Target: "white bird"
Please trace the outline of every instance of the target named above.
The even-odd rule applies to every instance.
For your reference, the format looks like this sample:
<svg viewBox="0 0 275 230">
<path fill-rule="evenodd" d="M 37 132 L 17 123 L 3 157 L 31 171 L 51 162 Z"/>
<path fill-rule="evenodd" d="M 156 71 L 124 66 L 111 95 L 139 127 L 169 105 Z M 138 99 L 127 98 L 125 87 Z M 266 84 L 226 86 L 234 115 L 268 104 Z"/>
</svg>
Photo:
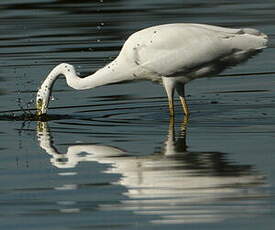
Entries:
<svg viewBox="0 0 275 230">
<path fill-rule="evenodd" d="M 176 90 L 179 96 L 185 114 L 188 118 L 189 112 L 184 95 L 184 87 L 186 83 L 196 78 L 207 77 L 219 73 L 226 68 L 242 62 L 260 51 L 267 46 L 268 36 L 256 30 L 249 28 L 235 29 L 209 25 L 197 24 L 180 23 L 178 24 L 168 24 L 151 27 L 144 29 L 133 34 L 127 39 L 118 56 L 113 61 L 97 71 L 93 74 L 83 78 L 77 76 L 75 69 L 72 65 L 64 63 L 57 65 L 49 74 L 38 91 L 36 100 L 37 114 L 39 116 L 46 114 L 53 85 L 56 79 L 61 75 L 65 76 L 68 85 L 73 88 L 79 90 L 89 89 L 108 84 L 113 83 L 132 80 L 149 80 L 163 83 L 165 89 L 168 97 L 170 115 L 174 117 L 174 91 Z"/>
</svg>

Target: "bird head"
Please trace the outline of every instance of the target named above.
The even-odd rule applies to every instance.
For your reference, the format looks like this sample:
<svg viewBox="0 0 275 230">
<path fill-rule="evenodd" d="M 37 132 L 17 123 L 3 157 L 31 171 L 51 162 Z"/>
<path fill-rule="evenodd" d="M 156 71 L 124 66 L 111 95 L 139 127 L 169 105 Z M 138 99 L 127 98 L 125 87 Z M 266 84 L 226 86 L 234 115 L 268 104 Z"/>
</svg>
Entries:
<svg viewBox="0 0 275 230">
<path fill-rule="evenodd" d="M 43 84 L 39 90 L 38 89 L 36 100 L 36 115 L 38 116 L 42 116 L 42 115 L 47 113 L 48 106 L 50 98 L 50 90 L 47 86 L 43 86 Z"/>
</svg>

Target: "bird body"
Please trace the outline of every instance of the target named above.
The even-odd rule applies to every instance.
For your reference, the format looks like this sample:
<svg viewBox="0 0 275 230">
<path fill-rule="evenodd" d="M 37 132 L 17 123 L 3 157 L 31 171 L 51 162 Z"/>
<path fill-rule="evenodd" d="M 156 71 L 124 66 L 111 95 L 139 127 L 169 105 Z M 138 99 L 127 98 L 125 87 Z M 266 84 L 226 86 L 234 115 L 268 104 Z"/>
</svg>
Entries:
<svg viewBox="0 0 275 230">
<path fill-rule="evenodd" d="M 265 47 L 266 43 L 266 36 L 258 31 L 251 29 L 230 29 L 221 27 L 197 24 L 168 24 L 148 28 L 133 34 L 125 43 L 121 51 L 120 55 L 140 66 L 142 74 L 139 78 L 148 78 L 152 80 L 161 79 L 161 77 L 184 77 L 185 81 L 191 80 L 198 77 L 205 76 L 207 70 L 211 72 L 217 67 L 213 64 L 224 62 L 224 65 L 239 62 L 249 54 L 253 50 L 259 50 Z M 148 73 L 144 75 L 143 71 Z"/>
<path fill-rule="evenodd" d="M 165 88 L 169 102 L 170 115 L 174 116 L 174 107 L 173 100 L 175 89 L 179 95 L 185 115 L 189 115 L 189 111 L 184 98 L 184 85 L 191 80 L 216 74 L 228 67 L 233 66 L 246 60 L 266 47 L 267 41 L 267 36 L 257 30 L 248 28 L 240 29 L 233 29 L 209 25 L 197 24 L 179 23 L 177 24 L 168 24 L 151 27 L 141 30 L 131 35 L 124 44 L 119 55 L 110 63 L 93 74 L 84 78 L 78 77 L 73 66 L 65 63 L 59 65 L 52 70 L 40 88 L 37 95 L 37 115 L 46 114 L 53 83 L 59 75 L 64 75 L 69 86 L 79 90 L 93 88 L 99 86 L 123 81 L 140 80 L 148 80 L 162 82 Z"/>
</svg>

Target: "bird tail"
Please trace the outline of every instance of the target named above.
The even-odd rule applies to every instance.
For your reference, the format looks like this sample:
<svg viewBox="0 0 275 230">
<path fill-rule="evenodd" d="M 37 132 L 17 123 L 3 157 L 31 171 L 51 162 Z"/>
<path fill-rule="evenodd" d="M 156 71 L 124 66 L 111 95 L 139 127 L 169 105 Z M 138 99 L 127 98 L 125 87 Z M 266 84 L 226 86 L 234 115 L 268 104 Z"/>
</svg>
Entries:
<svg viewBox="0 0 275 230">
<path fill-rule="evenodd" d="M 231 37 L 230 41 L 228 41 L 232 47 L 234 47 L 232 50 L 232 54 L 228 56 L 225 57 L 222 61 L 226 62 L 231 65 L 234 65 L 245 61 L 249 59 L 259 53 L 262 52 L 263 49 L 267 47 L 268 41 L 268 36 L 265 34 L 255 29 L 249 28 L 243 28 L 238 31 L 235 35 Z"/>
<path fill-rule="evenodd" d="M 260 50 L 266 48 L 268 43 L 268 36 L 265 34 L 255 29 L 249 28 L 242 28 L 244 29 L 240 29 L 238 33 L 238 36 L 235 36 L 233 40 L 235 40 L 235 47 L 238 47 L 239 45 L 240 50 L 246 51 L 253 50 Z M 236 44 L 237 42 L 237 46 Z"/>
</svg>

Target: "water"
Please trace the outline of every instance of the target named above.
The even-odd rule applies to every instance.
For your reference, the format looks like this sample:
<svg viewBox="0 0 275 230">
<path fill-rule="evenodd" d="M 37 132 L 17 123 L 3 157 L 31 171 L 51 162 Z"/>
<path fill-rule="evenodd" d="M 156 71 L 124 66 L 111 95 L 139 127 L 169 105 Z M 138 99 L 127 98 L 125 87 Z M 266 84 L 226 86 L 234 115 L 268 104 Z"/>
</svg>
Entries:
<svg viewBox="0 0 275 230">
<path fill-rule="evenodd" d="M 275 157 L 275 121 L 274 74 L 264 74 L 274 71 L 275 5 L 274 1 L 190 1 L 128 1 L 118 0 L 114 1 L 24 0 L 2 0 L 0 4 L 1 19 L 0 52 L 0 121 L 1 125 L 0 160 L 0 227 L 4 229 L 171 229 L 274 229 L 275 201 Z M 27 121 L 28 114 L 33 112 L 33 102 L 37 88 L 53 66 L 62 62 L 74 64 L 82 76 L 94 71 L 107 63 L 116 56 L 128 35 L 137 30 L 152 25 L 173 22 L 190 22 L 215 24 L 235 27 L 250 26 L 261 30 L 269 35 L 271 42 L 264 52 L 243 65 L 232 68 L 225 73 L 231 76 L 197 80 L 186 86 L 192 116 L 187 125 L 183 119 L 178 100 L 176 108 L 176 122 L 169 121 L 166 97 L 162 88 L 149 82 L 140 82 L 111 85 L 81 92 L 68 88 L 62 79 L 56 83 L 50 108 L 48 122 Z"/>
</svg>

